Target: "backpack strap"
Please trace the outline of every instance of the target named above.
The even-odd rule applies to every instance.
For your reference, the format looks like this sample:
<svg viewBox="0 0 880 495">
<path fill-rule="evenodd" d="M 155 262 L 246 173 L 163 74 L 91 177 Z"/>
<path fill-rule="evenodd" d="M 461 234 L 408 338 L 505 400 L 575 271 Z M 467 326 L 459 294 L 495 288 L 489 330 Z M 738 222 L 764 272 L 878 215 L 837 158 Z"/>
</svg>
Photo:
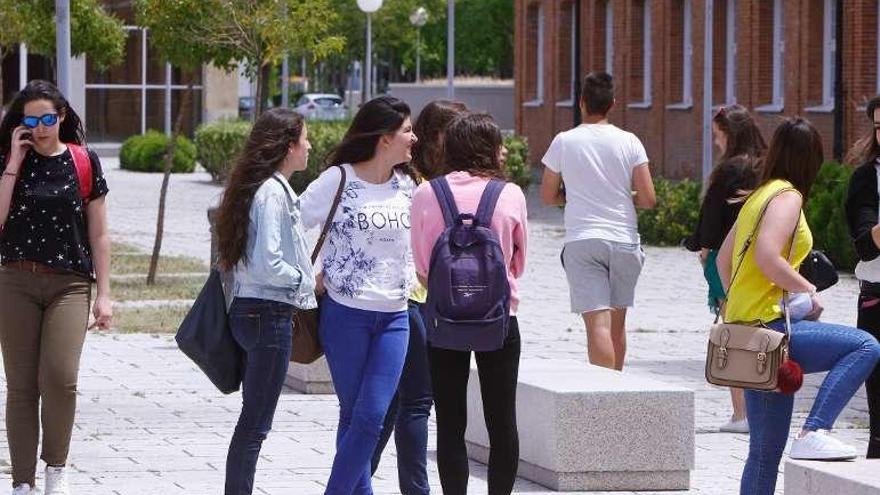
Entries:
<svg viewBox="0 0 880 495">
<path fill-rule="evenodd" d="M 492 179 L 487 184 L 481 197 L 475 217 L 475 222 L 479 225 L 486 228 L 490 228 L 497 202 L 506 184 L 505 182 L 497 179 Z"/>
<path fill-rule="evenodd" d="M 80 195 L 84 203 L 88 203 L 90 197 L 92 193 L 93 181 L 93 173 L 91 159 L 87 150 L 85 147 L 72 143 L 68 143 L 67 146 L 71 153 L 79 185 Z"/>
<path fill-rule="evenodd" d="M 459 221 L 459 212 L 453 194 L 445 177 L 441 176 L 431 180 L 430 183 L 438 201 L 447 228 L 453 227 Z"/>
</svg>

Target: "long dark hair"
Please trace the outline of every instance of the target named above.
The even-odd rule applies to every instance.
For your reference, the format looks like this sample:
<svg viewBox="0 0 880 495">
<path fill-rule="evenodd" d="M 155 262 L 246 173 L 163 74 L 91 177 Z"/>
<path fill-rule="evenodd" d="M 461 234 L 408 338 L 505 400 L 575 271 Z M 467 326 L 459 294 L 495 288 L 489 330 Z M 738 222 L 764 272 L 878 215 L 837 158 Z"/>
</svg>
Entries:
<svg viewBox="0 0 880 495">
<path fill-rule="evenodd" d="M 362 106 L 356 114 L 349 128 L 340 143 L 333 148 L 328 155 L 324 165 L 328 167 L 347 163 L 352 164 L 367 161 L 374 157 L 378 143 L 382 136 L 394 133 L 402 126 L 404 122 L 411 114 L 409 106 L 401 100 L 391 96 L 380 96 L 369 101 Z M 415 179 L 415 175 L 408 163 L 396 164 L 395 168 L 409 175 Z"/>
<path fill-rule="evenodd" d="M 446 162 L 453 171 L 465 171 L 472 175 L 490 178 L 506 179 L 499 156 L 499 152 L 503 142 L 501 131 L 494 119 L 488 113 L 465 114 L 455 118 L 446 130 L 444 147 L 445 151 Z"/>
<path fill-rule="evenodd" d="M 232 269 L 239 261 L 248 262 L 246 250 L 248 239 L 249 211 L 255 195 L 260 186 L 276 172 L 288 154 L 291 143 L 298 143 L 302 134 L 304 123 L 302 116 L 288 108 L 273 108 L 263 113 L 256 121 L 244 147 L 237 159 L 228 177 L 216 219 L 216 231 L 218 239 L 219 263 L 220 267 L 226 270 Z"/>
<path fill-rule="evenodd" d="M 873 164 L 880 156 L 880 144 L 877 139 L 877 130 L 874 126 L 874 113 L 880 106 L 880 96 L 876 96 L 867 103 L 866 114 L 871 124 L 868 132 L 854 144 L 848 153 L 844 161 L 852 165 Z"/>
<path fill-rule="evenodd" d="M 762 185 L 774 179 L 783 179 L 791 183 L 801 194 L 805 203 L 808 198 L 809 194 L 824 160 L 824 152 L 821 136 L 812 124 L 806 119 L 799 117 L 794 117 L 783 120 L 774 132 L 764 163 L 762 181 Z"/>
<path fill-rule="evenodd" d="M 744 107 L 738 104 L 722 106 L 713 117 L 713 121 L 727 137 L 727 146 L 724 154 L 720 157 L 720 161 L 725 161 L 738 156 L 746 156 L 753 159 L 763 156 L 767 149 L 767 145 L 750 112 Z"/>
<path fill-rule="evenodd" d="M 32 80 L 16 94 L 10 103 L 8 110 L 0 125 L 0 155 L 7 155 L 11 147 L 12 134 L 15 128 L 21 125 L 24 114 L 24 107 L 27 103 L 38 100 L 48 100 L 52 103 L 59 116 L 64 116 L 64 120 L 59 122 L 59 138 L 62 143 L 85 144 L 85 135 L 80 118 L 70 105 L 68 101 L 58 88 L 51 82 L 43 80 Z"/>
<path fill-rule="evenodd" d="M 444 150 L 444 136 L 446 128 L 454 118 L 468 111 L 467 107 L 463 102 L 446 100 L 436 100 L 431 102 L 422 109 L 414 125 L 414 131 L 417 136 L 418 140 L 413 147 L 412 155 L 413 155 L 412 165 L 421 176 L 429 180 L 449 172 L 449 167 L 445 165 Z"/>
</svg>

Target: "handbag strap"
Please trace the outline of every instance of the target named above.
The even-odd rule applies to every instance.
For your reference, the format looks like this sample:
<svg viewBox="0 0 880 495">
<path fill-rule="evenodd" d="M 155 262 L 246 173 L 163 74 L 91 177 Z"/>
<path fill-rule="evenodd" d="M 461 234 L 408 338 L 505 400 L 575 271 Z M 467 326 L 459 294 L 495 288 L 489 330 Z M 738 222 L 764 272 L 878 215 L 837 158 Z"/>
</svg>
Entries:
<svg viewBox="0 0 880 495">
<path fill-rule="evenodd" d="M 755 241 L 762 221 L 771 202 L 783 193 L 790 191 L 797 191 L 793 188 L 788 187 L 775 192 L 763 205 L 756 222 L 739 253 L 739 260 L 732 276 L 728 289 L 733 285 L 735 279 L 741 268 L 748 250 Z M 788 310 L 789 302 L 789 292 L 783 288 L 782 307 L 786 323 L 785 328 L 786 335 L 790 337 L 791 331 L 790 315 Z M 790 238 L 790 247 L 787 259 L 790 265 L 794 252 L 797 230 L 800 223 L 800 210 L 796 223 Z M 721 311 L 720 306 L 716 311 L 715 324 L 719 321 Z"/>
<path fill-rule="evenodd" d="M 339 169 L 341 173 L 340 182 L 335 195 L 333 202 L 323 226 L 322 230 L 311 256 L 311 263 L 314 265 L 326 239 L 333 219 L 340 204 L 346 181 L 346 169 L 341 165 L 336 165 Z"/>
</svg>

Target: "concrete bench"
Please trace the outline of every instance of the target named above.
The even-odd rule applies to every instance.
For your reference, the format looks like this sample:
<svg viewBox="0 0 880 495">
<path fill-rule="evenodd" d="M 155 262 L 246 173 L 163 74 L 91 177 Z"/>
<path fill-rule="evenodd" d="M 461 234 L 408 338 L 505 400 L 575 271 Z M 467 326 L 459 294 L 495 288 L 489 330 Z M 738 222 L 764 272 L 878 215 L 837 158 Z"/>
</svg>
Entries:
<svg viewBox="0 0 880 495">
<path fill-rule="evenodd" d="M 869 460 L 859 459 L 854 462 L 827 462 L 788 460 L 785 465 L 784 474 L 784 494 L 789 495 L 824 495 L 835 494 L 858 495 L 880 495 L 880 460 L 873 459 Z"/>
<path fill-rule="evenodd" d="M 517 410 L 520 445 L 519 476 L 559 491 L 656 490 L 685 490 L 690 486 L 690 471 L 694 466 L 694 393 L 686 388 L 668 386 L 654 380 L 592 366 L 580 361 L 566 360 L 529 360 L 521 362 L 517 395 Z M 468 429 L 466 435 L 469 457 L 483 463 L 488 463 L 489 451 L 477 371 L 472 367 L 468 390 Z"/>
<path fill-rule="evenodd" d="M 320 359 L 311 364 L 307 365 L 291 362 L 289 366 L 285 381 L 285 385 L 297 391 L 307 394 L 334 394 L 334 389 L 328 365 L 325 357 L 321 357 Z"/>
</svg>

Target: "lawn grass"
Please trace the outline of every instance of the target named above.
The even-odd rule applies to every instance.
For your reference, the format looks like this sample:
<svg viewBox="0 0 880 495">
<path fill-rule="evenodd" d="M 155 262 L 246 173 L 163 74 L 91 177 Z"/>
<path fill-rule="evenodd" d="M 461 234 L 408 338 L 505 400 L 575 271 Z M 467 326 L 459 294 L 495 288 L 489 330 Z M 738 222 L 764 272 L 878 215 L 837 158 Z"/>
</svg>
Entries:
<svg viewBox="0 0 880 495">
<path fill-rule="evenodd" d="M 123 244 L 114 243 L 111 250 L 111 274 L 117 275 L 132 274 L 144 274 L 145 279 L 149 268 L 151 255 L 142 249 Z M 209 268 L 201 259 L 187 257 L 166 255 L 159 258 L 158 273 L 207 273 Z"/>
<path fill-rule="evenodd" d="M 190 308 L 184 306 L 171 306 L 167 307 L 124 308 L 114 309 L 113 331 L 121 333 L 159 333 L 170 334 L 175 333 Z"/>
<path fill-rule="evenodd" d="M 145 281 L 146 277 L 140 278 L 120 280 L 111 280 L 111 291 L 113 300 L 118 302 L 129 301 L 160 300 L 194 300 L 207 279 L 207 274 L 190 277 L 166 277 L 158 276 L 155 285 L 147 285 Z"/>
</svg>

